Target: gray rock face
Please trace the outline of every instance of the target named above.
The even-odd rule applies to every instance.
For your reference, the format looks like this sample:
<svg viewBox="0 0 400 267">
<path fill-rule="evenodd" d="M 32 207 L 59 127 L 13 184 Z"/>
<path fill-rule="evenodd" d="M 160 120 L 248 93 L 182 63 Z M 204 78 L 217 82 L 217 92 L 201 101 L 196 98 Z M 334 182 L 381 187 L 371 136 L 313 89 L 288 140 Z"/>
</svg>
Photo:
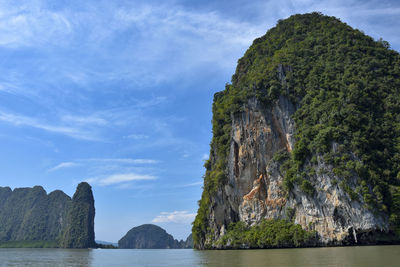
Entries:
<svg viewBox="0 0 400 267">
<path fill-rule="evenodd" d="M 292 213 L 294 222 L 301 225 L 303 229 L 317 231 L 320 237 L 321 245 L 336 244 L 375 243 L 381 238 L 389 238 L 388 219 L 386 214 L 374 212 L 366 208 L 360 194 L 358 200 L 351 200 L 347 193 L 338 185 L 342 178 L 335 176 L 330 165 L 325 163 L 323 159 L 317 155 L 318 162 L 313 166 L 317 174 L 311 182 L 315 189 L 315 193 L 311 196 L 300 190 L 299 186 L 295 185 L 288 196 L 282 187 L 283 179 L 279 163 L 273 160 L 273 156 L 277 151 L 284 150 L 291 151 L 295 143 L 294 134 L 295 127 L 292 116 L 296 109 L 286 97 L 281 96 L 270 109 L 266 109 L 255 99 L 250 99 L 244 111 L 232 119 L 231 143 L 228 161 L 228 181 L 211 200 L 211 209 L 208 224 L 212 230 L 205 242 L 207 246 L 214 247 L 215 241 L 225 234 L 229 222 L 242 221 L 252 226 L 264 219 L 288 219 L 288 214 Z M 351 181 L 346 181 L 352 189 L 356 189 L 358 177 L 353 177 Z"/>
</svg>

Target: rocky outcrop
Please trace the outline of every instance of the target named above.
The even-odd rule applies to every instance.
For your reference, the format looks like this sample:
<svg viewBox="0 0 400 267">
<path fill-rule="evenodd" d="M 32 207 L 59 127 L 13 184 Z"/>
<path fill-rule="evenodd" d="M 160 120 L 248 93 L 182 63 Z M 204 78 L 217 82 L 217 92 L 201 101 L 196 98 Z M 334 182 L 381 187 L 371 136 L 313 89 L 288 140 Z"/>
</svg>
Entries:
<svg viewBox="0 0 400 267">
<path fill-rule="evenodd" d="M 150 224 L 145 224 L 140 226 L 133 228 L 127 232 L 127 234 L 118 241 L 118 247 L 124 249 L 172 249 L 189 248 L 193 246 L 190 242 L 189 236 L 185 243 L 183 240 L 179 241 L 175 240 L 172 235 L 168 234 L 165 230 L 158 226 Z"/>
</svg>

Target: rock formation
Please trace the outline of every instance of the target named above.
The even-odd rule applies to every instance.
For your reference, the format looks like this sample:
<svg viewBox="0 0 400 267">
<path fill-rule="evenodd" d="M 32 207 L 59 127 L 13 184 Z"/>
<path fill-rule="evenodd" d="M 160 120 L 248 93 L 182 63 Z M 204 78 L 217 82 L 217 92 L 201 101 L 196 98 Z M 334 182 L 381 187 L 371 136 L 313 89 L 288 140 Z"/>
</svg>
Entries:
<svg viewBox="0 0 400 267">
<path fill-rule="evenodd" d="M 400 91 L 400 55 L 389 48 L 386 42 L 378 42 L 334 18 L 313 13 L 293 16 L 280 22 L 263 37 L 256 39 L 239 63 L 231 85 L 214 97 L 213 112 L 213 136 L 209 161 L 205 163 L 206 171 L 203 193 L 198 213 L 193 228 L 195 247 L 200 249 L 231 247 L 221 241 L 232 223 L 243 222 L 249 229 L 265 220 L 287 220 L 299 225 L 306 231 L 316 233 L 317 241 L 314 245 L 376 244 L 398 242 L 400 238 L 400 137 Z M 244 243 L 242 247 L 253 247 Z"/>
<path fill-rule="evenodd" d="M 31 246 L 40 247 L 71 247 L 75 248 L 94 247 L 94 202 L 92 192 L 90 186 L 86 183 L 80 183 L 72 200 L 63 192 L 59 190 L 54 191 L 49 194 L 40 186 L 36 186 L 32 188 L 17 188 L 12 190 L 8 187 L 0 187 L 0 243 L 4 246 L 22 246 L 27 247 Z M 78 213 L 82 217 L 77 217 Z"/>
</svg>

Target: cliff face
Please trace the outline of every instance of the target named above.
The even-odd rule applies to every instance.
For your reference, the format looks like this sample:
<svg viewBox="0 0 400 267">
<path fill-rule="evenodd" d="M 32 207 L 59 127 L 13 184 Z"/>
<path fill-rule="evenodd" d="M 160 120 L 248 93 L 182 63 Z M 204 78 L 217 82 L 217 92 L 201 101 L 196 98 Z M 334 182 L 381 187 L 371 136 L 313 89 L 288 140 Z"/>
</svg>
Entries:
<svg viewBox="0 0 400 267">
<path fill-rule="evenodd" d="M 213 140 L 211 144 L 210 159 L 205 163 L 206 171 L 203 193 L 198 213 L 193 228 L 195 247 L 200 249 L 234 247 L 233 241 L 224 239 L 234 223 L 242 222 L 247 230 L 255 227 L 265 220 L 279 221 L 286 220 L 315 235 L 315 245 L 373 244 L 399 242 L 400 208 L 400 115 L 400 95 L 399 91 L 400 63 L 399 54 L 388 49 L 388 43 L 377 42 L 334 18 L 314 13 L 293 16 L 285 21 L 281 21 L 263 37 L 256 39 L 239 63 L 231 85 L 214 97 L 213 112 Z M 298 241 L 264 245 L 256 238 L 245 236 L 236 247 L 299 246 Z"/>
<path fill-rule="evenodd" d="M 185 248 L 186 243 L 182 241 L 180 242 L 176 240 L 162 228 L 158 226 L 150 224 L 146 224 L 133 228 L 127 232 L 127 234 L 118 241 L 118 247 L 125 249 L 170 249 Z"/>
<path fill-rule="evenodd" d="M 93 226 L 94 208 L 94 202 L 90 202 L 90 208 L 84 213 L 91 214 L 90 223 L 82 220 L 77 224 L 71 220 L 71 210 L 75 209 L 77 205 L 76 201 L 68 196 L 63 192 L 59 190 L 54 191 L 49 194 L 40 186 L 36 186 L 32 188 L 17 188 L 12 190 L 8 187 L 0 187 L 0 242 L 6 246 L 6 244 L 28 246 L 57 246 L 67 247 L 64 243 L 66 237 L 70 240 L 76 240 L 78 234 L 74 236 L 66 231 L 74 226 L 79 234 L 89 228 L 88 225 Z M 90 247 L 95 243 L 90 243 L 91 237 L 84 237 L 82 240 L 86 242 L 84 246 L 77 246 L 74 244 L 68 247 Z M 81 191 L 79 186 L 77 192 Z"/>
<path fill-rule="evenodd" d="M 384 236 L 390 240 L 389 227 L 389 217 L 383 213 L 378 213 L 365 207 L 362 197 L 356 201 L 351 200 L 350 196 L 340 187 L 338 181 L 344 180 L 332 172 L 333 166 L 324 162 L 323 158 L 318 157 L 318 161 L 314 167 L 318 175 L 311 181 L 315 191 L 311 197 L 295 184 L 289 195 L 283 188 L 284 176 L 280 170 L 280 163 L 272 158 L 274 154 L 283 150 L 290 152 L 294 144 L 294 122 L 292 118 L 295 108 L 286 97 L 280 97 L 271 109 L 266 109 L 255 99 L 249 100 L 245 111 L 235 116 L 232 121 L 231 142 L 228 159 L 228 181 L 210 201 L 211 211 L 209 217 L 210 234 L 207 242 L 211 243 L 224 235 L 230 222 L 241 221 L 245 222 L 249 225 L 254 225 L 265 219 L 287 219 L 301 225 L 303 229 L 311 231 L 316 230 L 319 234 L 321 244 L 357 244 L 374 243 Z M 357 185 L 357 176 L 349 184 L 354 191 Z"/>
</svg>

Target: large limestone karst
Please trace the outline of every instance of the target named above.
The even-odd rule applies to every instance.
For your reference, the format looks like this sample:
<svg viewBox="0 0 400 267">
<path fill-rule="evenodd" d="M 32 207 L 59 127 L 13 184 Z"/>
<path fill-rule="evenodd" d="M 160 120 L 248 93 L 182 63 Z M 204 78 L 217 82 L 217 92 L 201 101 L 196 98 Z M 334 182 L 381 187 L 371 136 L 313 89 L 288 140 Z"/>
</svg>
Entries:
<svg viewBox="0 0 400 267">
<path fill-rule="evenodd" d="M 0 187 L 0 246 L 7 247 L 58 247 L 81 248 L 94 247 L 94 201 L 90 185 L 84 182 L 79 184 L 75 193 L 73 199 L 60 190 L 54 191 L 48 194 L 41 186 L 36 186 L 32 188 L 16 188 L 12 190 L 8 187 Z"/>
<path fill-rule="evenodd" d="M 335 18 L 316 13 L 296 15 L 280 21 L 262 37 L 256 39 L 239 62 L 231 84 L 227 84 L 225 90 L 215 94 L 213 106 L 213 135 L 209 159 L 205 164 L 204 188 L 197 216 L 193 225 L 193 239 L 196 248 L 242 248 L 395 243 L 400 240 L 400 55 L 395 51 L 391 50 L 388 43 L 381 40 L 377 41 Z"/>
</svg>

